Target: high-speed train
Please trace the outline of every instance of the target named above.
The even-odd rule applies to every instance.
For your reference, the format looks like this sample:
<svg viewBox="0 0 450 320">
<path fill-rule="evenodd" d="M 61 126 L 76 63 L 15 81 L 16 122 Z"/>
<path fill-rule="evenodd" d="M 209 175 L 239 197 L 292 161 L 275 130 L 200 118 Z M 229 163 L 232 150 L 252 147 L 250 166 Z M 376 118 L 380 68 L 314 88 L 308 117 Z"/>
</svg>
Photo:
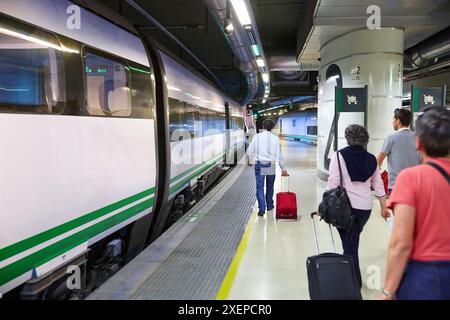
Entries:
<svg viewBox="0 0 450 320">
<path fill-rule="evenodd" d="M 280 117 L 277 123 L 276 128 L 279 132 L 280 136 L 287 139 L 290 139 L 317 145 L 317 110 L 305 110 L 305 111 L 286 113 L 281 116 Z"/>
<path fill-rule="evenodd" d="M 89 7 L 79 7 L 67 0 L 1 0 L 0 5 L 0 279 L 0 297 L 16 296 L 26 299 L 51 299 L 86 294 L 160 235 L 177 217 L 190 208 L 226 169 L 225 157 L 230 158 L 244 147 L 244 117 L 241 107 L 138 30 L 112 14 L 104 15 Z M 84 285 L 81 290 L 68 291 L 67 281 L 69 265 L 73 273 L 79 268 Z M 70 20 L 79 18 L 79 25 Z"/>
</svg>

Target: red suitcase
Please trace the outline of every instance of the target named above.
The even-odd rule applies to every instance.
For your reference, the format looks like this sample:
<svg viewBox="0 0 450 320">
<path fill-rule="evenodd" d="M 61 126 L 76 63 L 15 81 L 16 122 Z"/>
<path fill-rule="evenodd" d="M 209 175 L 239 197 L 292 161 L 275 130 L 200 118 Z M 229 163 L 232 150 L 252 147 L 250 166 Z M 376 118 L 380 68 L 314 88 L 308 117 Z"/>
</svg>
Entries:
<svg viewBox="0 0 450 320">
<path fill-rule="evenodd" d="M 297 198 L 295 193 L 289 192 L 281 192 L 276 195 L 276 220 L 281 219 L 293 219 L 297 220 Z"/>
</svg>

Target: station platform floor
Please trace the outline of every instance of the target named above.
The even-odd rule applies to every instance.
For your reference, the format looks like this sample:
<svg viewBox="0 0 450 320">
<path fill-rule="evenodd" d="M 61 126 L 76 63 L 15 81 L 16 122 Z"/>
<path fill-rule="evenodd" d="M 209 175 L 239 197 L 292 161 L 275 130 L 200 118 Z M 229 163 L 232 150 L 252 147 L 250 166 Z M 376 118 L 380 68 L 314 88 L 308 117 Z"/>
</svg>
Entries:
<svg viewBox="0 0 450 320">
<path fill-rule="evenodd" d="M 253 168 L 245 165 L 238 166 L 195 207 L 137 257 L 88 297 L 89 300 L 173 300 L 309 300 L 306 264 L 307 257 L 316 254 L 310 213 L 317 210 L 326 183 L 317 177 L 316 147 L 299 142 L 282 140 L 282 147 L 289 173 L 289 189 L 297 194 L 299 220 L 275 220 L 273 211 L 268 212 L 264 217 L 257 216 L 258 209 L 256 204 Z M 360 247 L 360 263 L 363 280 L 363 299 L 373 299 L 378 297 L 384 278 L 389 231 L 387 223 L 381 218 L 378 202 L 374 202 L 372 215 L 361 236 Z M 316 221 L 321 252 L 332 252 L 332 245 L 328 227 L 325 223 Z M 281 181 L 279 171 L 275 186 L 276 193 L 287 188 L 287 180 Z M 343 251 L 338 233 L 334 229 L 334 237 L 338 253 Z"/>
<path fill-rule="evenodd" d="M 298 221 L 284 220 L 275 221 L 274 212 L 270 212 L 262 218 L 257 216 L 257 205 L 249 225 L 251 231 L 245 251 L 229 291 L 223 298 L 234 300 L 309 300 L 306 261 L 309 256 L 317 254 L 310 217 L 310 213 L 316 211 L 322 197 L 326 183 L 317 176 L 316 147 L 300 142 L 282 140 L 283 151 L 290 176 L 289 180 L 290 190 L 297 194 L 298 208 L 300 217 Z M 363 281 L 362 297 L 367 300 L 374 299 L 379 295 L 384 279 L 386 263 L 386 256 L 390 232 L 386 221 L 381 217 L 379 203 L 375 199 L 371 217 L 361 236 L 359 253 L 361 270 Z M 333 251 L 328 225 L 315 219 L 321 253 Z M 281 182 L 279 170 L 275 186 L 275 193 L 286 190 L 286 181 Z M 338 253 L 342 253 L 342 247 L 338 232 L 333 228 L 334 239 Z M 369 287 L 365 284 L 369 279 Z"/>
</svg>

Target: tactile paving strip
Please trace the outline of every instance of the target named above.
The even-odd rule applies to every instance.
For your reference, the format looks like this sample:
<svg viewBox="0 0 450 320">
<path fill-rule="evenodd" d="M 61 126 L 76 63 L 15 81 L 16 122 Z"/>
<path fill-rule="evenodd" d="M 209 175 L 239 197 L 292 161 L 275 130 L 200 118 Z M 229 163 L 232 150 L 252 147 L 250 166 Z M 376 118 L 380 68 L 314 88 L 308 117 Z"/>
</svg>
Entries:
<svg viewBox="0 0 450 320">
<path fill-rule="evenodd" d="M 204 300 L 215 299 L 224 278 L 233 259 L 243 235 L 255 202 L 255 186 L 252 169 L 248 167 L 219 200 L 214 207 L 207 212 L 202 220 L 197 226 L 186 238 L 180 246 L 176 248 L 169 257 L 160 267 L 132 297 L 132 299 L 178 299 L 183 300 L 190 299 L 194 300 L 199 299 Z"/>
<path fill-rule="evenodd" d="M 144 300 L 210 300 L 215 299 L 238 248 L 255 203 L 255 186 L 253 169 L 248 166 L 217 201 L 213 206 L 201 206 L 194 214 L 182 219 L 175 225 L 175 229 L 185 223 L 196 223 L 192 230 L 172 252 L 144 279 L 139 279 L 139 285 L 131 290 L 121 290 L 112 292 L 105 287 L 90 297 L 92 299 L 121 299 Z M 111 284 L 110 288 L 126 286 L 127 279 L 120 279 L 121 285 Z M 141 258 L 139 273 L 146 274 L 142 270 L 146 265 Z M 125 270 L 124 274 L 131 274 Z"/>
<path fill-rule="evenodd" d="M 247 168 L 215 205 L 204 217 L 195 228 L 160 267 L 131 298 L 136 299 L 149 299 L 153 300 L 166 299 L 194 300 L 198 299 L 205 300 L 215 298 L 236 252 L 255 203 L 255 185 L 252 168 Z"/>
</svg>

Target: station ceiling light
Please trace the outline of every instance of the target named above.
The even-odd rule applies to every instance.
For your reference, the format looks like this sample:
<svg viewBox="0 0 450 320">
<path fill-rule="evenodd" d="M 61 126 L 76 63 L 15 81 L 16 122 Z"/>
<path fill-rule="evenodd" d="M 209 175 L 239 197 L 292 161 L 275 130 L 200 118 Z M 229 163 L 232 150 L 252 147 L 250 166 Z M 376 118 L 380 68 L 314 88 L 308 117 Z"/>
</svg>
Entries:
<svg viewBox="0 0 450 320">
<path fill-rule="evenodd" d="M 234 26 L 232 20 L 226 20 L 224 26 L 224 31 L 226 35 L 231 36 L 234 32 Z"/>
<path fill-rule="evenodd" d="M 266 83 L 270 82 L 269 81 L 269 74 L 267 73 L 263 73 L 262 76 L 263 81 Z"/>
<path fill-rule="evenodd" d="M 251 48 L 254 55 L 256 57 L 260 56 L 261 54 L 259 47 L 256 43 L 255 45 L 252 45 Z"/>
<path fill-rule="evenodd" d="M 258 58 L 257 60 L 256 58 L 256 62 L 259 67 L 263 67 L 265 66 L 265 62 L 262 58 Z"/>
<path fill-rule="evenodd" d="M 245 0 L 231 0 L 234 10 L 242 26 L 245 26 L 253 24 L 252 23 L 248 9 Z"/>
</svg>

